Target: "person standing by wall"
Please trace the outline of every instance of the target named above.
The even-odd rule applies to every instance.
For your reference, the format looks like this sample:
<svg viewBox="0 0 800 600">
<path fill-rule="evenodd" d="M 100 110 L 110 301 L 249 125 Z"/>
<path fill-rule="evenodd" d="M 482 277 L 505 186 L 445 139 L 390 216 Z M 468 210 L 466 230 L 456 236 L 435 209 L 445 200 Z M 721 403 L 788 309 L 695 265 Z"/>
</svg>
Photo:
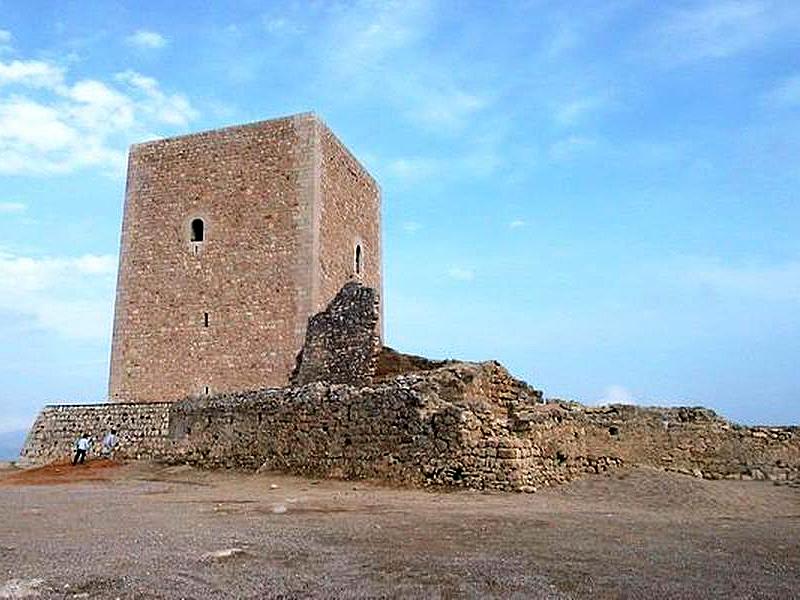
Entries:
<svg viewBox="0 0 800 600">
<path fill-rule="evenodd" d="M 102 458 L 112 458 L 114 450 L 118 442 L 118 438 L 116 434 L 117 433 L 115 429 L 111 429 L 109 433 L 105 436 L 102 442 L 101 453 Z"/>
<path fill-rule="evenodd" d="M 72 464 L 73 466 L 84 463 L 87 453 L 91 445 L 91 439 L 88 434 L 82 433 L 75 444 L 75 455 Z"/>
</svg>

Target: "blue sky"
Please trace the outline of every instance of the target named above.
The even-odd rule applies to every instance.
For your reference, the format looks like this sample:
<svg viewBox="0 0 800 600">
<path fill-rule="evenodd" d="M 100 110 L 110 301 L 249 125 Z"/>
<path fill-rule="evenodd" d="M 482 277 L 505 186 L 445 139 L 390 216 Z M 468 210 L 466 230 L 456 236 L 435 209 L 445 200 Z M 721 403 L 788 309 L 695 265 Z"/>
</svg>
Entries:
<svg viewBox="0 0 800 600">
<path fill-rule="evenodd" d="M 381 182 L 384 194 L 384 254 L 387 342 L 400 349 L 436 357 L 496 358 L 551 397 L 568 397 L 589 403 L 702 404 L 741 422 L 799 423 L 800 411 L 800 2 L 788 1 L 426 2 L 48 2 L 0 2 L 0 431 L 25 427 L 43 403 L 104 400 L 127 148 L 133 142 L 311 110 L 320 114 Z"/>
</svg>

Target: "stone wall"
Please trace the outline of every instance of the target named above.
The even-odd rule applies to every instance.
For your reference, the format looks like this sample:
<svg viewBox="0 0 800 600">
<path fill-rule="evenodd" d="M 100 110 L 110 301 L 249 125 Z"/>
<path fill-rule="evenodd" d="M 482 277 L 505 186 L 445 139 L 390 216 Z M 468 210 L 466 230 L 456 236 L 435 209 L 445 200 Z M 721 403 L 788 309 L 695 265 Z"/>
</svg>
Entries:
<svg viewBox="0 0 800 600">
<path fill-rule="evenodd" d="M 320 149 L 319 203 L 317 212 L 319 245 L 319 292 L 313 312 L 320 311 L 338 292 L 344 282 L 354 278 L 374 289 L 382 296 L 381 194 L 378 184 L 328 127 L 321 126 L 318 138 Z M 360 247 L 360 268 L 356 269 L 355 259 L 356 247 Z M 381 324 L 378 333 L 382 336 Z"/>
<path fill-rule="evenodd" d="M 315 383 L 297 387 L 178 402 L 172 407 L 171 434 L 176 443 L 169 461 L 186 462 L 206 467 L 261 468 L 322 477 L 373 478 L 408 485 L 459 485 L 479 488 L 514 489 L 525 484 L 544 483 L 535 472 L 520 473 L 520 456 L 506 456 L 505 449 L 518 447 L 503 430 L 498 414 L 506 415 L 508 401 L 534 405 L 542 395 L 511 376 L 495 363 L 476 364 L 457 363 L 435 370 L 408 373 L 369 387 Z M 484 436 L 490 441 L 492 453 L 485 452 Z"/>
<path fill-rule="evenodd" d="M 355 280 L 346 284 L 326 308 L 309 320 L 303 349 L 298 357 L 298 365 L 291 378 L 292 385 L 301 385 L 316 381 L 332 383 L 347 383 L 355 385 L 365 385 L 371 382 L 376 370 L 376 362 L 381 346 L 379 327 L 380 304 L 377 292 L 373 288 L 365 287 Z"/>
<path fill-rule="evenodd" d="M 743 427 L 729 423 L 705 409 L 616 406 L 596 408 L 561 402 L 543 402 L 541 393 L 509 375 L 497 362 L 481 363 L 451 363 L 436 368 L 399 374 L 367 387 L 321 383 L 196 399 L 161 405 L 111 405 L 87 407 L 48 407 L 37 421 L 25 447 L 25 457 L 37 463 L 68 454 L 79 430 L 89 427 L 97 437 L 113 423 L 121 429 L 120 456 L 155 458 L 170 463 L 188 463 L 210 468 L 272 469 L 290 473 L 320 477 L 373 478 L 405 485 L 439 485 L 526 491 L 625 466 L 648 465 L 706 478 L 767 479 L 781 481 L 800 481 L 800 429 Z"/>
<path fill-rule="evenodd" d="M 303 342 L 308 318 L 331 300 L 342 285 L 354 276 L 354 248 L 360 243 L 363 253 L 360 279 L 379 290 L 381 285 L 380 244 L 380 193 L 376 183 L 316 116 L 306 114 L 134 145 L 130 150 L 110 372 L 109 396 L 112 402 L 157 402 L 238 390 L 286 385 Z M 192 220 L 204 220 L 204 241 L 192 241 Z"/>
<path fill-rule="evenodd" d="M 40 464 L 69 458 L 74 450 L 74 445 L 80 433 L 88 433 L 94 438 L 95 444 L 88 457 L 99 451 L 102 440 L 111 428 L 116 429 L 119 438 L 118 457 L 136 459 L 145 458 L 161 458 L 169 454 L 171 445 L 169 439 L 170 403 L 126 404 L 115 404 L 46 406 L 38 416 L 27 437 L 20 456 L 22 464 Z"/>
</svg>

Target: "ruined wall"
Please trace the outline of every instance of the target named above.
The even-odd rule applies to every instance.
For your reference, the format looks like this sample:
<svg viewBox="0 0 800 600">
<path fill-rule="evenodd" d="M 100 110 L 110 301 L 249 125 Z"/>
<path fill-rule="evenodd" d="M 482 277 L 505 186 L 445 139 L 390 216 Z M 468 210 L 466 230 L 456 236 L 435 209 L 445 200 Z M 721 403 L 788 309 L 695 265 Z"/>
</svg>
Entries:
<svg viewBox="0 0 800 600">
<path fill-rule="evenodd" d="M 371 382 L 375 371 L 377 357 L 381 348 L 379 331 L 380 303 L 376 289 L 365 287 L 354 280 L 345 285 L 327 307 L 309 320 L 306 337 L 297 368 L 291 379 L 292 385 L 301 385 L 315 381 L 334 383 L 347 383 L 355 385 L 365 385 Z"/>
<path fill-rule="evenodd" d="M 617 405 L 601 407 L 587 407 L 577 404 L 566 404 L 562 406 L 565 427 L 580 427 L 586 422 L 584 452 L 589 454 L 610 453 L 631 464 L 649 464 L 684 473 L 711 479 L 768 479 L 777 480 L 800 479 L 800 427 L 747 427 L 731 423 L 708 409 L 697 407 L 664 408 Z M 565 433 L 557 427 L 554 432 L 558 438 L 566 438 Z"/>
<path fill-rule="evenodd" d="M 73 440 L 88 420 L 97 435 L 113 422 L 121 428 L 120 455 L 150 457 L 172 463 L 188 462 L 202 467 L 261 468 L 321 477 L 374 478 L 406 485 L 441 485 L 525 491 L 624 466 L 649 465 L 701 477 L 800 481 L 800 431 L 796 428 L 747 428 L 733 425 L 700 408 L 656 409 L 620 406 L 594 408 L 566 403 L 542 403 L 541 393 L 512 377 L 498 363 L 451 363 L 435 369 L 401 374 L 369 387 L 312 383 L 305 386 L 255 391 L 153 406 L 151 414 L 147 405 L 48 408 L 39 419 L 25 447 L 25 456 L 36 463 L 69 453 Z"/>
<path fill-rule="evenodd" d="M 118 457 L 134 459 L 160 457 L 168 454 L 169 440 L 169 403 L 72 405 L 46 406 L 38 416 L 28 435 L 20 456 L 22 464 L 39 464 L 68 458 L 73 454 L 75 441 L 82 432 L 89 433 L 95 440 L 94 448 L 89 455 L 90 459 L 100 448 L 100 443 L 110 429 L 115 428 L 120 441 Z"/>
<path fill-rule="evenodd" d="M 516 489 L 526 484 L 544 483 L 537 472 L 520 472 L 521 462 L 516 454 L 516 443 L 498 425 L 496 413 L 506 414 L 505 402 L 535 403 L 541 395 L 490 362 L 482 365 L 460 363 L 433 371 L 406 374 L 386 382 L 368 387 L 312 383 L 301 387 L 270 390 L 176 403 L 172 408 L 171 433 L 176 442 L 171 460 L 209 467 L 260 468 L 321 477 L 372 478 L 410 485 L 459 485 L 479 488 Z M 475 432 L 488 440 L 488 446 L 473 439 Z M 506 448 L 514 448 L 514 456 L 506 456 Z"/>
<path fill-rule="evenodd" d="M 135 145 L 130 152 L 110 372 L 109 396 L 112 402 L 177 400 L 187 396 L 286 385 L 304 338 L 307 319 L 334 296 L 341 285 L 353 277 L 354 240 L 362 240 L 364 249 L 364 280 L 380 290 L 380 197 L 376 184 L 317 117 L 307 114 Z M 205 233 L 203 242 L 191 242 L 191 221 L 203 218 Z"/>
</svg>

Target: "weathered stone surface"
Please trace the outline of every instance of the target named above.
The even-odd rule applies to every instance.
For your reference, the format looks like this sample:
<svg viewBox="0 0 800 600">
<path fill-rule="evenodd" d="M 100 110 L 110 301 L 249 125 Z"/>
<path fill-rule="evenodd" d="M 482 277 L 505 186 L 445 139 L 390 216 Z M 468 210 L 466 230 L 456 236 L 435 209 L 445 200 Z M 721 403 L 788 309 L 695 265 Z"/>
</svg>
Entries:
<svg viewBox="0 0 800 600">
<path fill-rule="evenodd" d="M 376 363 L 376 369 L 374 377 L 379 380 L 389 379 L 398 375 L 414 371 L 425 371 L 444 366 L 448 364 L 452 364 L 456 361 L 433 360 L 418 356 L 401 353 L 387 346 L 383 346 L 380 350 Z"/>
<path fill-rule="evenodd" d="M 380 302 L 376 289 L 365 287 L 355 280 L 345 284 L 326 309 L 309 319 L 304 346 L 298 357 L 298 364 L 291 378 L 292 385 L 302 385 L 313 382 L 342 383 L 365 385 L 372 381 L 376 368 L 376 361 L 381 348 L 380 323 Z"/>
<path fill-rule="evenodd" d="M 127 458 L 155 458 L 167 452 L 170 414 L 169 403 L 120 403 L 118 404 L 68 405 L 47 406 L 40 414 L 29 432 L 20 457 L 22 463 L 35 464 L 65 458 L 71 454 L 75 441 L 81 433 L 86 432 L 95 439 L 95 452 L 107 432 L 113 428 L 117 430 L 122 454 Z"/>
<path fill-rule="evenodd" d="M 311 113 L 138 144 L 130 150 L 110 372 L 109 396 L 112 402 L 159 402 L 239 390 L 286 385 L 303 342 L 308 318 L 325 307 L 345 283 L 355 277 L 378 291 L 381 287 L 380 191 L 376 182 L 320 119 Z M 193 241 L 192 222 L 200 218 L 204 224 L 203 241 Z"/>
<path fill-rule="evenodd" d="M 68 455 L 74 437 L 90 418 L 103 426 L 113 423 L 121 428 L 120 456 L 156 458 L 171 463 L 188 463 L 211 468 L 269 469 L 318 477 L 374 478 L 416 486 L 440 485 L 524 491 L 564 482 L 588 473 L 600 473 L 626 465 L 649 465 L 710 478 L 755 476 L 784 481 L 800 481 L 800 431 L 796 428 L 750 428 L 733 425 L 708 410 L 692 408 L 647 408 L 628 406 L 586 407 L 573 403 L 541 402 L 541 394 L 508 374 L 498 363 L 453 363 L 425 371 L 410 372 L 369 386 L 315 383 L 282 389 L 269 389 L 159 405 L 101 405 L 94 407 L 52 407 L 42 412 L 25 447 L 26 458 L 37 463 Z M 126 436 L 135 421 L 117 424 L 122 410 L 148 424 L 146 435 Z"/>
</svg>

